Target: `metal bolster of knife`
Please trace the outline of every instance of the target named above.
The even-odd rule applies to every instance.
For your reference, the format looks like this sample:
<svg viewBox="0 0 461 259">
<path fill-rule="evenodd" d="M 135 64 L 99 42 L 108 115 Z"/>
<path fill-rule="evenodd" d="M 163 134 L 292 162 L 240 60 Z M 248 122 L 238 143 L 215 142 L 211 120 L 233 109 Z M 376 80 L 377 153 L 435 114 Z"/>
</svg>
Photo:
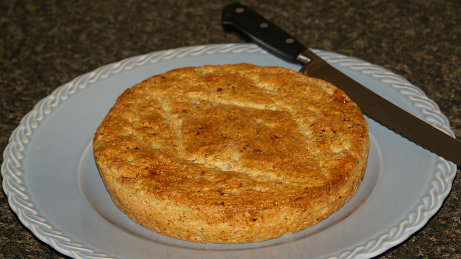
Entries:
<svg viewBox="0 0 461 259">
<path fill-rule="evenodd" d="M 300 63 L 305 65 L 303 66 L 307 66 L 310 62 L 311 64 L 312 59 L 308 56 L 304 53 L 306 52 L 302 52 L 301 53 L 300 52 L 296 58 L 296 60 Z"/>
<path fill-rule="evenodd" d="M 304 51 L 299 54 L 296 60 L 300 63 L 304 65 L 303 66 L 300 71 L 302 73 L 308 75 L 310 71 L 314 71 L 318 68 L 316 67 L 321 67 L 324 65 L 325 61 L 315 54 L 315 53 L 308 49 L 305 49 Z"/>
</svg>

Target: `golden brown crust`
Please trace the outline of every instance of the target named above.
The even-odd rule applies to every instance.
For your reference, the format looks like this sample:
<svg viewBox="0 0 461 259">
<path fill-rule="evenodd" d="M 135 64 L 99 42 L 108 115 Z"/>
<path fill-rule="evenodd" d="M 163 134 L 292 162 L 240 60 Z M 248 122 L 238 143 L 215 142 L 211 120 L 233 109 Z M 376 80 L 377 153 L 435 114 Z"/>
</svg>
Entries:
<svg viewBox="0 0 461 259">
<path fill-rule="evenodd" d="M 343 206 L 353 195 L 361 182 L 366 166 L 369 146 L 367 124 L 358 107 L 344 93 L 325 81 L 307 77 L 288 69 L 275 67 L 263 67 L 246 64 L 179 68 L 148 79 L 127 90 L 121 95 L 96 132 L 93 143 L 95 159 L 107 189 L 116 205 L 131 218 L 145 227 L 175 238 L 198 242 L 239 243 L 265 240 L 301 230 L 319 222 Z"/>
</svg>

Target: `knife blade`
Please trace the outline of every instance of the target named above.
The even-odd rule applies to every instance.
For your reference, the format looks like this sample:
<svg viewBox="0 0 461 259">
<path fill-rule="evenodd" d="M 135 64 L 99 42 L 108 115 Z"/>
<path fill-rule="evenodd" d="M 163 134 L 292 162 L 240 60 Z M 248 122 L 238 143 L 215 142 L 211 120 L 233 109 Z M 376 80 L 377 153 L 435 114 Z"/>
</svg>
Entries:
<svg viewBox="0 0 461 259">
<path fill-rule="evenodd" d="M 331 83 L 345 92 L 360 108 L 364 114 L 409 140 L 434 153 L 461 166 L 461 142 L 404 110 L 354 80 L 332 66 L 307 48 L 295 38 L 253 10 L 239 3 L 233 3 L 224 7 L 222 13 L 222 23 L 225 29 L 233 29 L 239 31 L 270 52 L 286 60 L 303 64 L 302 72 L 308 76 L 322 79 Z"/>
</svg>

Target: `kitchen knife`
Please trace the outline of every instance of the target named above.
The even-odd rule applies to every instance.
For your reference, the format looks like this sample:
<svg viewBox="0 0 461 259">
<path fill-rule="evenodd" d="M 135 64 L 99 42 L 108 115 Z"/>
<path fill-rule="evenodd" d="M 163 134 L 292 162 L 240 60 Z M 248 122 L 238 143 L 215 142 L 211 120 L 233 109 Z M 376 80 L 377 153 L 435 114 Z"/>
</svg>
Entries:
<svg viewBox="0 0 461 259">
<path fill-rule="evenodd" d="M 302 44 L 296 39 L 248 7 L 234 2 L 224 7 L 222 14 L 222 21 L 224 28 L 236 29 L 270 52 L 292 62 L 297 62 L 303 65 L 301 72 L 309 76 L 322 79 L 328 81 L 344 91 L 361 109 L 363 113 L 402 136 L 430 151 L 461 166 L 461 142 L 409 113 L 388 101 L 333 67 Z"/>
</svg>

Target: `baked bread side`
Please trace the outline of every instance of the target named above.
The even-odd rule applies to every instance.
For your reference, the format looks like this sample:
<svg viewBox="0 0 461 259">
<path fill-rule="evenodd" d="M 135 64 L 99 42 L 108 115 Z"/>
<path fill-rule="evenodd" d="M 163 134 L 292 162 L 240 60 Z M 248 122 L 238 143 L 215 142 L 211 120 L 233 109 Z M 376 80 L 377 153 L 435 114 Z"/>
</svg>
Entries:
<svg viewBox="0 0 461 259">
<path fill-rule="evenodd" d="M 359 108 L 340 90 L 325 81 L 308 77 L 285 68 L 263 67 L 247 64 L 179 68 L 150 78 L 126 90 L 117 100 L 97 130 L 93 143 L 95 159 L 104 183 L 114 202 L 127 216 L 147 228 L 168 236 L 190 241 L 208 243 L 240 243 L 267 240 L 304 229 L 321 221 L 343 206 L 353 195 L 359 186 L 366 168 L 369 145 L 367 124 Z"/>
</svg>

